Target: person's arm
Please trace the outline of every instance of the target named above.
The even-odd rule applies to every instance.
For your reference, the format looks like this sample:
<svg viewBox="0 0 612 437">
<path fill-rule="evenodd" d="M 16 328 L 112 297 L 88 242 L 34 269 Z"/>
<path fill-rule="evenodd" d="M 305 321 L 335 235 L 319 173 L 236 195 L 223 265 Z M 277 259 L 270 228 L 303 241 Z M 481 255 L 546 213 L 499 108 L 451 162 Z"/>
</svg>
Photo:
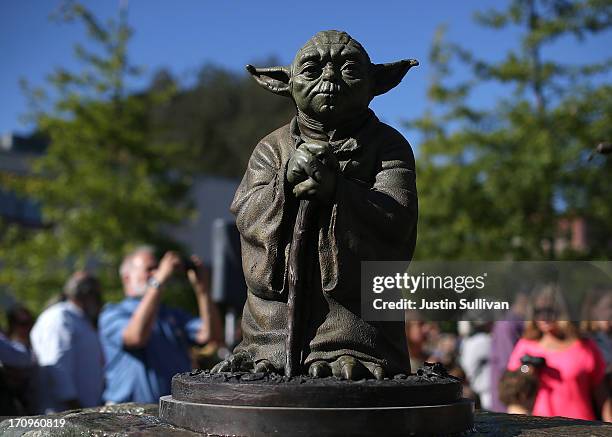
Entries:
<svg viewBox="0 0 612 437">
<path fill-rule="evenodd" d="M 612 422 L 612 401 L 606 379 L 606 364 L 602 355 L 597 345 L 592 340 L 588 340 L 587 344 L 593 356 L 594 365 L 591 374 L 591 388 L 596 407 L 601 413 L 602 420 L 608 422 Z"/>
<path fill-rule="evenodd" d="M 594 388 L 594 398 L 596 406 L 600 409 L 601 413 L 602 420 L 605 422 L 612 422 L 612 399 L 610 398 L 608 385 L 604 384 L 600 384 Z"/>
<path fill-rule="evenodd" d="M 518 370 L 521 366 L 521 362 L 520 360 L 522 356 L 526 354 L 525 342 L 522 339 L 517 342 L 508 360 L 507 366 L 507 370 L 514 371 Z"/>
<path fill-rule="evenodd" d="M 123 333 L 123 343 L 126 348 L 141 348 L 145 347 L 149 340 L 157 315 L 160 303 L 163 285 L 170 277 L 176 268 L 181 264 L 180 257 L 174 252 L 167 252 L 161 259 L 158 270 L 155 272 L 154 277 L 159 286 L 147 285 L 147 290 L 144 296 L 134 312 Z"/>
<path fill-rule="evenodd" d="M 196 335 L 195 340 L 198 344 L 202 344 L 212 342 L 219 344 L 223 344 L 223 329 L 219 312 L 217 306 L 212 300 L 210 293 L 210 274 L 201 261 L 194 255 L 192 259 L 197 268 L 197 272 L 192 270 L 188 271 L 188 277 L 195 293 L 197 303 L 201 322 L 199 331 Z"/>
</svg>

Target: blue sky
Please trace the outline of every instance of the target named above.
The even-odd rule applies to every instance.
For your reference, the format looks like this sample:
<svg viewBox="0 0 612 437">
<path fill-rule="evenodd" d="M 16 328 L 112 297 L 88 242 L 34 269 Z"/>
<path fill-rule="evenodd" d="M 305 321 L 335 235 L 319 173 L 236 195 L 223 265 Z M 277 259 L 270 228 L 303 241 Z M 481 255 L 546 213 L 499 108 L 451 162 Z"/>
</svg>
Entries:
<svg viewBox="0 0 612 437">
<path fill-rule="evenodd" d="M 202 63 L 214 63 L 231 69 L 242 70 L 245 64 L 274 55 L 284 63 L 289 63 L 298 48 L 318 30 L 339 29 L 347 31 L 364 45 L 374 62 L 388 62 L 403 58 L 415 58 L 421 60 L 421 66 L 412 69 L 401 84 L 389 93 L 374 100 L 372 106 L 382 120 L 401 129 L 401 120 L 420 116 L 427 106 L 426 93 L 429 72 L 427 56 L 436 28 L 445 23 L 448 27 L 448 37 L 488 59 L 498 59 L 516 43 L 516 29 L 496 32 L 478 27 L 472 19 L 474 11 L 506 5 L 506 1 L 480 0 L 459 1 L 447 0 L 413 1 L 409 0 L 311 1 L 307 2 L 227 0 L 223 1 L 201 0 L 129 0 L 129 18 L 135 33 L 130 46 L 132 62 L 147 67 L 144 78 L 131 84 L 135 90 L 147 81 L 156 69 L 166 66 L 185 83 L 189 83 Z M 80 24 L 51 22 L 48 17 L 60 4 L 60 0 L 3 0 L 0 4 L 0 52 L 2 56 L 0 75 L 0 134 L 9 131 L 25 132 L 30 126 L 21 123 L 20 118 L 27 110 L 26 101 L 18 85 L 19 78 L 24 78 L 34 85 L 42 85 L 46 76 L 58 65 L 79 69 L 72 52 L 73 43 L 84 40 L 85 32 Z M 612 38 L 609 32 L 582 46 L 566 38 L 545 52 L 546 56 L 577 63 L 601 59 L 609 55 Z M 83 2 L 100 18 L 116 17 L 120 0 L 99 0 Z M 475 94 L 476 103 L 487 105 L 492 103 L 495 96 L 506 91 L 497 87 L 488 87 Z"/>
</svg>

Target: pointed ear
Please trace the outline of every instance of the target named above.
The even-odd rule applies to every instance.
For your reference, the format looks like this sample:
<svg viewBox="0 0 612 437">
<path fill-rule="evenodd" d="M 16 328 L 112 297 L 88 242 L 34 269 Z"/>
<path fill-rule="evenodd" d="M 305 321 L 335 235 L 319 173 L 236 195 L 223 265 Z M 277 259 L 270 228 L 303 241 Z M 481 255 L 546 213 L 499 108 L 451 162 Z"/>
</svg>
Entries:
<svg viewBox="0 0 612 437">
<path fill-rule="evenodd" d="M 411 67 L 419 65 L 418 61 L 414 59 L 407 59 L 396 62 L 384 64 L 373 64 L 374 90 L 374 96 L 380 95 L 385 93 L 399 84 L 407 72 Z"/>
<path fill-rule="evenodd" d="M 291 97 L 289 87 L 290 71 L 288 67 L 283 67 L 257 68 L 249 64 L 246 66 L 246 70 L 252 75 L 259 85 L 272 92 L 282 96 Z"/>
</svg>

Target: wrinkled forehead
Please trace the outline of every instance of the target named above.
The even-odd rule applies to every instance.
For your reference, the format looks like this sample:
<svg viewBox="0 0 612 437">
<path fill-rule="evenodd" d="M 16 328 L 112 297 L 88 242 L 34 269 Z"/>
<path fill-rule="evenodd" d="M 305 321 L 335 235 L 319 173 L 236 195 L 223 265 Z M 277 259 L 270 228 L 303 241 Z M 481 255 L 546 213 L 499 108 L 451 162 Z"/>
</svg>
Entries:
<svg viewBox="0 0 612 437">
<path fill-rule="evenodd" d="M 361 44 L 344 32 L 328 31 L 318 33 L 309 40 L 297 53 L 293 62 L 293 66 L 299 65 L 311 59 L 320 60 L 343 58 L 349 59 L 364 63 L 370 63 L 369 56 Z"/>
</svg>

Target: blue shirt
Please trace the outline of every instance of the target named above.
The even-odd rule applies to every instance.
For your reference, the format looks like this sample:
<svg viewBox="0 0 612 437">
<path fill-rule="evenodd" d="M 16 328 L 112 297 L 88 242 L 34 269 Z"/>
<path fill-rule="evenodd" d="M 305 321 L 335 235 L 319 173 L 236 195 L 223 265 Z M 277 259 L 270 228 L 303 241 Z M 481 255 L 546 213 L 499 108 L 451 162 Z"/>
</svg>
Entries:
<svg viewBox="0 0 612 437">
<path fill-rule="evenodd" d="M 174 374 L 191 370 L 191 361 L 188 350 L 191 342 L 194 342 L 201 325 L 200 319 L 178 309 L 171 309 L 161 304 L 146 347 L 138 349 L 128 349 L 123 344 L 123 332 L 142 298 L 127 298 L 116 304 L 107 304 L 100 315 L 99 322 L 100 339 L 106 360 L 105 374 L 106 378 L 106 388 L 103 395 L 104 401 L 116 403 L 125 402 L 158 403 L 159 397 L 170 394 L 171 380 Z"/>
<path fill-rule="evenodd" d="M 104 362 L 97 332 L 82 310 L 70 301 L 64 301 L 51 306 L 39 316 L 30 334 L 31 344 L 39 365 L 40 410 L 45 413 L 61 411 L 66 408 L 65 401 L 76 399 L 84 407 L 93 407 L 101 404 L 101 397 L 104 385 L 103 366 Z"/>
<path fill-rule="evenodd" d="M 19 342 L 13 341 L 8 338 L 2 333 L 0 331 L 0 365 L 21 368 L 26 368 L 33 367 L 35 363 L 31 354 L 27 347 Z"/>
</svg>

